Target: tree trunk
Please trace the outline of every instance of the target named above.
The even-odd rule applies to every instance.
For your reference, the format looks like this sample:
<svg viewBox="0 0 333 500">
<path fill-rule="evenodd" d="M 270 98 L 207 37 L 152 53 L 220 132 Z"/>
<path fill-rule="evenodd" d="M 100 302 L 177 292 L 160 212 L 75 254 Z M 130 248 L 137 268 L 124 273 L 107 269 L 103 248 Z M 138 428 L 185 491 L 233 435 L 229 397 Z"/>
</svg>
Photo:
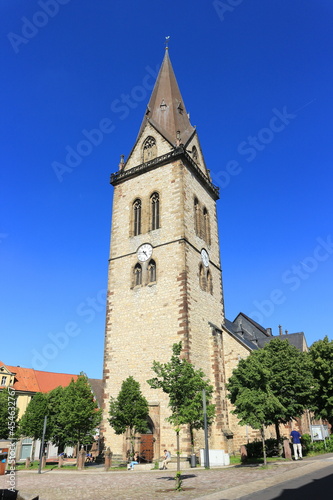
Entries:
<svg viewBox="0 0 333 500">
<path fill-rule="evenodd" d="M 281 442 L 281 435 L 279 426 L 279 422 L 275 422 L 275 427 L 277 443 L 278 453 L 281 458 L 283 454 L 283 445 Z"/>
<path fill-rule="evenodd" d="M 130 429 L 130 457 L 132 461 L 134 458 L 135 438 L 135 430 L 134 433 L 132 429 Z"/>
<path fill-rule="evenodd" d="M 266 448 L 265 445 L 265 435 L 264 426 L 262 426 L 260 430 L 261 432 L 263 448 L 264 465 L 267 465 Z"/>
<path fill-rule="evenodd" d="M 181 488 L 181 484 L 180 465 L 180 444 L 179 429 L 178 427 L 176 431 L 177 441 L 177 465 L 176 484 L 176 490 L 180 490 Z"/>
</svg>

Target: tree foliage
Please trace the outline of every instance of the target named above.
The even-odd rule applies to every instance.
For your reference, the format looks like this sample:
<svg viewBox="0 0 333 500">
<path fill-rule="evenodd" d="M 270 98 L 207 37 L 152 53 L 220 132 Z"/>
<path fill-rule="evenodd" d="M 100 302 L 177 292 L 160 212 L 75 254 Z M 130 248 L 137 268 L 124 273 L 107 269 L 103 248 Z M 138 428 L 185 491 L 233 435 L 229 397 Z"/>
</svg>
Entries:
<svg viewBox="0 0 333 500">
<path fill-rule="evenodd" d="M 286 423 L 292 419 L 301 416 L 305 409 L 309 407 L 314 387 L 308 356 L 300 352 L 286 340 L 277 338 L 272 340 L 262 349 L 253 352 L 245 359 L 241 360 L 227 383 L 228 396 L 235 408 L 233 412 L 238 416 L 241 425 L 247 424 L 256 429 L 260 429 L 264 441 L 264 427 L 275 423 L 278 437 L 279 437 L 279 423 Z"/>
<path fill-rule="evenodd" d="M 313 390 L 313 382 L 308 357 L 299 351 L 286 340 L 277 338 L 272 340 L 262 349 L 253 352 L 245 359 L 241 360 L 229 380 L 227 387 L 229 393 L 228 397 L 235 406 L 234 412 L 239 416 L 241 424 L 248 424 L 255 428 L 260 428 L 261 425 L 269 425 L 275 423 L 286 423 L 292 419 L 301 416 L 304 409 L 308 407 Z"/>
<path fill-rule="evenodd" d="M 32 398 L 29 403 L 26 410 L 21 419 L 19 423 L 19 431 L 20 435 L 30 437 L 36 440 L 38 439 L 42 439 L 43 432 L 44 418 L 48 412 L 48 408 L 47 395 L 43 393 L 36 393 Z M 45 435 L 47 441 L 50 435 L 49 428 L 47 428 L 46 437 Z"/>
<path fill-rule="evenodd" d="M 202 391 L 206 390 L 207 410 L 207 423 L 211 424 L 215 416 L 215 407 L 210 402 L 213 392 L 213 388 L 205 378 L 204 372 L 200 369 L 196 369 L 187 359 L 181 358 L 182 342 L 173 344 L 172 351 L 173 353 L 170 361 L 166 363 L 161 363 L 154 360 L 152 369 L 157 376 L 147 381 L 150 386 L 155 389 L 161 388 L 169 397 L 169 406 L 171 410 L 171 414 L 168 421 L 178 427 L 181 425 L 189 425 L 190 427 L 192 445 L 193 447 L 193 429 L 202 429 L 204 425 L 202 395 Z"/>
<path fill-rule="evenodd" d="M 50 441 L 61 449 L 68 445 L 75 445 L 80 443 L 92 443 L 94 431 L 101 421 L 101 413 L 91 391 L 87 378 L 81 374 L 76 381 L 72 380 L 70 384 L 66 388 L 58 387 L 46 394 L 42 393 L 36 393 L 28 405 L 27 409 L 19 423 L 19 429 L 20 435 L 30 437 L 34 439 L 41 439 L 43 431 L 44 417 L 47 416 L 47 424 L 45 437 L 46 441 Z"/>
<path fill-rule="evenodd" d="M 329 341 L 327 335 L 323 340 L 319 340 L 312 345 L 309 350 L 309 356 L 314 380 L 316 384 L 313 397 L 313 408 L 316 416 L 326 419 L 333 426 L 333 340 Z"/>
<path fill-rule="evenodd" d="M 118 398 L 110 398 L 109 422 L 117 435 L 122 434 L 128 431 L 130 436 L 131 447 L 130 454 L 133 458 L 134 453 L 135 433 L 144 433 L 148 431 L 148 417 L 149 411 L 147 399 L 141 394 L 140 385 L 131 375 L 122 383 L 121 389 L 117 397 Z"/>
<path fill-rule="evenodd" d="M 0 391 L 0 439 L 7 439 L 13 437 L 10 433 L 11 432 L 15 433 L 17 426 L 17 420 L 18 410 L 14 404 L 13 398 L 10 394 L 9 390 L 7 388 Z"/>
<path fill-rule="evenodd" d="M 63 428 L 63 433 L 65 437 L 65 444 L 69 445 L 73 445 L 77 444 L 79 449 L 80 443 L 91 443 L 96 429 L 99 425 L 102 417 L 101 412 L 90 388 L 86 375 L 80 375 L 76 381 L 72 380 L 70 384 L 64 388 L 61 400 L 61 406 L 59 409 L 58 422 Z"/>
</svg>

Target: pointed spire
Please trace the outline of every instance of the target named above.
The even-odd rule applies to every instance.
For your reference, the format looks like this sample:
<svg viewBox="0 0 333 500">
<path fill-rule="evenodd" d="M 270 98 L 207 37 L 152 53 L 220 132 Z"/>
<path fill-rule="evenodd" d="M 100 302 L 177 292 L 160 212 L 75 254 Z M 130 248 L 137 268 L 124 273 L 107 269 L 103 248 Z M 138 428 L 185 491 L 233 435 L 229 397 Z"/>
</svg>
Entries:
<svg viewBox="0 0 333 500">
<path fill-rule="evenodd" d="M 139 134 L 140 136 L 147 122 L 151 123 L 173 146 L 186 143 L 194 131 L 194 127 L 191 125 L 177 82 L 171 63 L 169 56 L 168 45 L 166 45 L 165 54 L 155 85 L 147 107 L 146 113 L 140 128 Z"/>
</svg>

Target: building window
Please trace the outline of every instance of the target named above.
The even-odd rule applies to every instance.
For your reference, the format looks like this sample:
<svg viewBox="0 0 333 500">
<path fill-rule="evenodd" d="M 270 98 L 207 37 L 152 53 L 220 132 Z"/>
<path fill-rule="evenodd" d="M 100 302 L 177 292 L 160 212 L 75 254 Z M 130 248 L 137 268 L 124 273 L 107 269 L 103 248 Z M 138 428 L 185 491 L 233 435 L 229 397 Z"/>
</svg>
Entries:
<svg viewBox="0 0 333 500">
<path fill-rule="evenodd" d="M 138 262 L 135 266 L 134 271 L 134 286 L 138 286 L 142 285 L 142 268 L 140 264 Z"/>
<path fill-rule="evenodd" d="M 150 199 L 151 207 L 151 229 L 154 230 L 159 228 L 160 226 L 160 212 L 159 205 L 160 201 L 159 199 L 159 195 L 156 191 L 155 193 L 153 193 Z"/>
<path fill-rule="evenodd" d="M 133 230 L 134 236 L 141 234 L 141 209 L 142 205 L 140 199 L 136 199 L 133 204 L 133 217 L 134 225 Z"/>
<path fill-rule="evenodd" d="M 194 214 L 195 232 L 198 237 L 200 234 L 200 210 L 199 203 L 197 198 L 195 198 L 194 201 Z"/>
<path fill-rule="evenodd" d="M 207 285 L 207 292 L 210 292 L 208 293 L 213 294 L 213 289 L 212 276 L 209 270 L 207 272 L 207 279 L 206 277 Z"/>
<path fill-rule="evenodd" d="M 209 214 L 205 206 L 203 209 L 203 232 L 202 237 L 206 242 L 210 247 L 210 227 Z"/>
<path fill-rule="evenodd" d="M 192 157 L 193 159 L 197 164 L 198 160 L 198 155 L 196 146 L 193 146 L 192 149 Z"/>
<path fill-rule="evenodd" d="M 205 271 L 202 265 L 203 264 L 200 264 L 199 271 L 199 280 L 200 288 L 204 291 L 206 291 L 206 282 Z"/>
<path fill-rule="evenodd" d="M 1 386 L 5 386 L 6 384 L 7 377 L 6 376 L 2 376 L 1 381 Z"/>
<path fill-rule="evenodd" d="M 156 282 L 156 264 L 154 260 L 150 260 L 148 267 L 148 281 L 149 283 L 153 283 Z"/>
<path fill-rule="evenodd" d="M 145 141 L 144 140 L 143 147 L 143 162 L 147 162 L 151 160 L 157 156 L 157 150 L 156 141 L 154 137 L 150 136 L 149 135 Z"/>
</svg>

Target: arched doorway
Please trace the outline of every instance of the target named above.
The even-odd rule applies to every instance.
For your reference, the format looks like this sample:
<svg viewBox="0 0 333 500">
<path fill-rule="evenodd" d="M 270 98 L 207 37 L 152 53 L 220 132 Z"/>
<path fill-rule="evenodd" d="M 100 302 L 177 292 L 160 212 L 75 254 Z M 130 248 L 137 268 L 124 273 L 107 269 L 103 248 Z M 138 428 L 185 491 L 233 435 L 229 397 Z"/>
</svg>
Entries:
<svg viewBox="0 0 333 500">
<path fill-rule="evenodd" d="M 151 462 L 153 461 L 154 453 L 154 426 L 152 421 L 150 417 L 148 417 L 148 426 L 149 430 L 145 434 L 141 434 L 140 437 L 140 458 L 144 459 L 145 462 Z"/>
</svg>

